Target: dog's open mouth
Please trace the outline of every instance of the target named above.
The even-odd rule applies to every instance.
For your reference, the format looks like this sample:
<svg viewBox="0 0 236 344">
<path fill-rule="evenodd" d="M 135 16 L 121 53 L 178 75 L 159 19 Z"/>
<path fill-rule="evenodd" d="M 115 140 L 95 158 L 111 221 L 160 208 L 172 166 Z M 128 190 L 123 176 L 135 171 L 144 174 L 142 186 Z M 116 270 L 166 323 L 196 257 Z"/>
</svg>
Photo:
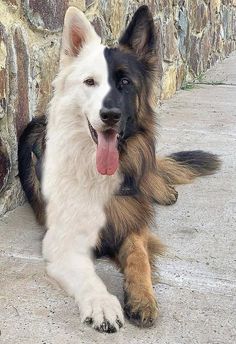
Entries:
<svg viewBox="0 0 236 344">
<path fill-rule="evenodd" d="M 109 129 L 105 131 L 96 131 L 88 120 L 88 124 L 91 135 L 92 138 L 97 145 L 96 160 L 96 164 L 97 170 L 100 174 L 105 175 L 113 175 L 118 168 L 119 163 L 118 140 L 119 134 L 113 129 Z"/>
<path fill-rule="evenodd" d="M 98 144 L 98 136 L 96 131 L 92 126 L 88 120 L 88 124 L 91 136 L 95 143 Z"/>
</svg>

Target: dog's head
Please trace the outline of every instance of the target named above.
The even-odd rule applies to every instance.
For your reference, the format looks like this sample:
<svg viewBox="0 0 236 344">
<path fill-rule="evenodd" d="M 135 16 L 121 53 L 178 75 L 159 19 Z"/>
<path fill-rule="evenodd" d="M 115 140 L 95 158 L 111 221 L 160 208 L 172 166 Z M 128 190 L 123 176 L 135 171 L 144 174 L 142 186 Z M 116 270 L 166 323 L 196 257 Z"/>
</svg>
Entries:
<svg viewBox="0 0 236 344">
<path fill-rule="evenodd" d="M 116 48 L 109 48 L 101 44 L 101 40 L 83 13 L 74 7 L 70 7 L 65 16 L 60 63 L 60 70 L 65 74 L 63 92 L 71 94 L 83 119 L 82 123 L 93 141 L 93 144 L 97 145 L 97 169 L 99 173 L 110 175 L 114 174 L 118 167 L 119 157 L 119 151 L 122 147 L 122 143 L 138 131 L 142 131 L 148 118 L 142 118 L 144 112 L 152 111 L 147 107 L 152 94 L 153 78 L 156 62 L 156 35 L 152 16 L 147 6 L 142 6 L 137 10 L 125 32 L 121 37 Z"/>
</svg>

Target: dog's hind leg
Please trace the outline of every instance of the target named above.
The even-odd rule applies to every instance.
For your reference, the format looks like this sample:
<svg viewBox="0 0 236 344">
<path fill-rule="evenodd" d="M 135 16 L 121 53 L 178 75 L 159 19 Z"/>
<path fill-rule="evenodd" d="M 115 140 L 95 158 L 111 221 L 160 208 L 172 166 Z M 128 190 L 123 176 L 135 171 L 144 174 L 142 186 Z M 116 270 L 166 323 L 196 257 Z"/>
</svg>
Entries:
<svg viewBox="0 0 236 344">
<path fill-rule="evenodd" d="M 149 327 L 153 325 L 158 315 L 158 308 L 152 284 L 152 275 L 151 258 L 149 252 L 149 245 L 150 232 L 146 229 L 140 234 L 130 234 L 124 241 L 118 253 L 118 261 L 124 274 L 124 292 L 125 312 L 128 318 L 137 325 L 144 327 Z M 162 246 L 156 237 L 155 250 L 160 252 L 161 254 Z"/>
</svg>

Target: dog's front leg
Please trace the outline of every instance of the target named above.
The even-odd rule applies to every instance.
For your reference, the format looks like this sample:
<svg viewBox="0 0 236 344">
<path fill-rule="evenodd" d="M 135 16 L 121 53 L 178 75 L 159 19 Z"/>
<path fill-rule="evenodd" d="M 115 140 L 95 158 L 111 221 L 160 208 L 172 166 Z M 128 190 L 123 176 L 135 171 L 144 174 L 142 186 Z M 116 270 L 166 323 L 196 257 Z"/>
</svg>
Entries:
<svg viewBox="0 0 236 344">
<path fill-rule="evenodd" d="M 43 244 L 43 249 L 44 257 L 48 260 L 47 265 L 47 273 L 58 282 L 70 295 L 74 297 L 79 306 L 82 321 L 91 324 L 97 330 L 101 332 L 116 332 L 122 326 L 124 321 L 122 309 L 117 298 L 109 293 L 106 287 L 100 278 L 96 274 L 95 269 L 91 255 L 91 249 L 86 243 L 86 239 L 83 235 L 69 238 L 63 237 L 60 242 L 57 236 L 52 234 L 49 229 L 45 237 Z"/>
<path fill-rule="evenodd" d="M 145 232 L 141 234 L 130 234 L 124 241 L 118 254 L 118 261 L 124 274 L 125 281 L 124 282 L 124 294 L 125 310 L 126 314 L 131 321 L 140 326 L 148 327 L 153 325 L 158 315 L 158 309 L 156 300 L 152 285 L 150 259 L 148 249 L 148 232 Z"/>
<path fill-rule="evenodd" d="M 157 202 L 158 204 L 165 205 L 171 205 L 173 204 L 177 201 L 178 197 L 178 193 L 175 189 L 160 173 L 157 169 L 154 173 L 152 172 L 149 173 L 142 179 L 140 187 L 141 191 L 147 196 L 152 198 L 154 202 Z"/>
</svg>

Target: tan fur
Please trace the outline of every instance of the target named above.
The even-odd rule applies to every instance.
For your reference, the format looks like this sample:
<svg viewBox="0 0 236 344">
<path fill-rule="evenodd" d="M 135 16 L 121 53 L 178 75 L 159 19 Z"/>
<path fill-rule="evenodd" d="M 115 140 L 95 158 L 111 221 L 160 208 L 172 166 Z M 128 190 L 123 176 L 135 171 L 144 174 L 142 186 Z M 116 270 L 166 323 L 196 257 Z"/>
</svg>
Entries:
<svg viewBox="0 0 236 344">
<path fill-rule="evenodd" d="M 142 215 L 144 214 L 152 216 L 153 212 L 152 208 L 149 203 L 144 197 L 139 199 L 135 198 L 131 196 L 114 196 L 107 205 L 106 210 L 107 219 L 108 223 L 111 222 L 114 224 L 116 229 L 121 231 L 125 233 L 129 231 L 130 227 L 134 230 L 138 230 L 145 223 L 147 219 Z"/>
<path fill-rule="evenodd" d="M 163 158 L 161 159 L 157 158 L 157 173 L 158 175 L 163 177 L 166 184 L 186 184 L 191 182 L 195 178 L 199 176 L 200 176 L 200 174 L 189 167 L 182 165 L 174 160 L 170 158 Z"/>
<path fill-rule="evenodd" d="M 149 173 L 143 178 L 140 184 L 140 189 L 144 195 L 151 197 L 154 201 L 155 201 L 160 204 L 165 205 L 170 205 L 175 203 L 177 199 L 178 195 L 178 193 L 170 183 L 169 184 L 165 178 L 165 175 L 161 175 L 161 173 L 157 170 Z"/>
<path fill-rule="evenodd" d="M 128 139 L 124 148 L 124 151 L 120 158 L 120 162 L 121 170 L 125 170 L 128 173 L 132 173 L 130 174 L 138 177 L 143 175 L 143 169 L 148 170 L 153 169 L 155 162 L 155 153 L 152 140 L 153 139 L 142 133 L 139 133 L 134 136 Z"/>
<path fill-rule="evenodd" d="M 158 315 L 158 307 L 152 285 L 152 270 L 150 262 L 154 247 L 155 242 L 155 253 L 162 253 L 162 247 L 157 238 L 152 233 L 152 238 L 148 228 L 144 227 L 139 234 L 131 234 L 125 238 L 117 257 L 119 263 L 124 274 L 125 312 L 134 322 L 139 324 L 139 325 L 148 327 L 152 326 Z"/>
</svg>

